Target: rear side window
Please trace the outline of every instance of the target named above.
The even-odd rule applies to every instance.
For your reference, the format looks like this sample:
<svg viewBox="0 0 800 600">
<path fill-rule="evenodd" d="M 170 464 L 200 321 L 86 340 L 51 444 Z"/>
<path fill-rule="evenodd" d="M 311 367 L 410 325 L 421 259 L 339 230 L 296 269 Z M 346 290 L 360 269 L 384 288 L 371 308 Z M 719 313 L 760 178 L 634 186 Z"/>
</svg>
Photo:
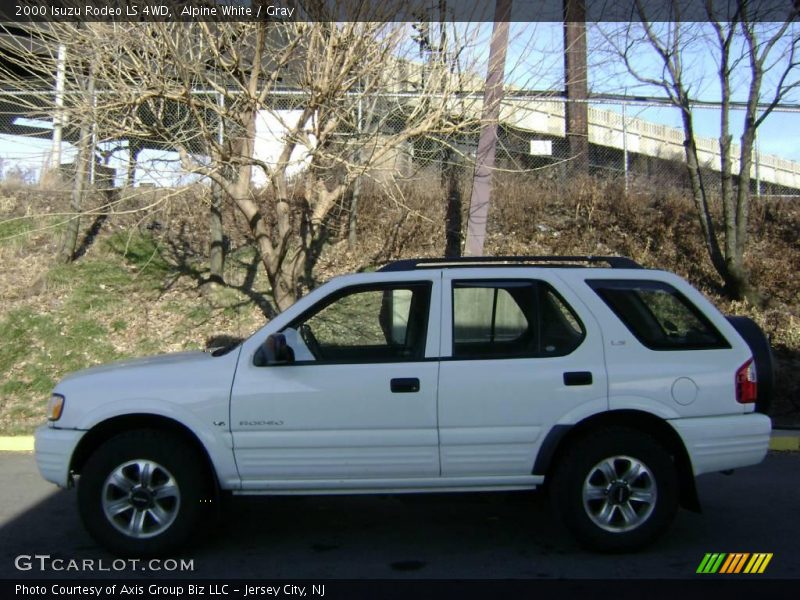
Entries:
<svg viewBox="0 0 800 600">
<path fill-rule="evenodd" d="M 515 281 L 457 281 L 453 283 L 453 357 L 459 359 L 511 358 L 563 356 L 575 350 L 583 340 L 585 333 L 582 325 L 573 311 L 549 285 L 539 281 L 519 280 Z"/>
<path fill-rule="evenodd" d="M 612 310 L 643 345 L 653 350 L 692 350 L 730 348 L 729 344 L 702 312 L 674 287 L 663 282 L 644 280 L 586 280 L 588 284 Z"/>
</svg>

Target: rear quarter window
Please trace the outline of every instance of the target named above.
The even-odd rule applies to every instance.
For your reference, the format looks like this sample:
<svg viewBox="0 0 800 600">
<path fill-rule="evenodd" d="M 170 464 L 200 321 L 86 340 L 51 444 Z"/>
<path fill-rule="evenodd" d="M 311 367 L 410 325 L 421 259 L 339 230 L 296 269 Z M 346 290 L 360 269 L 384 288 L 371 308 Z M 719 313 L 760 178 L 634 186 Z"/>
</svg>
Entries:
<svg viewBox="0 0 800 600">
<path fill-rule="evenodd" d="M 586 282 L 643 345 L 653 350 L 694 350 L 730 348 L 729 344 L 704 314 L 688 299 L 675 288 L 664 282 L 648 280 L 587 280 Z"/>
</svg>

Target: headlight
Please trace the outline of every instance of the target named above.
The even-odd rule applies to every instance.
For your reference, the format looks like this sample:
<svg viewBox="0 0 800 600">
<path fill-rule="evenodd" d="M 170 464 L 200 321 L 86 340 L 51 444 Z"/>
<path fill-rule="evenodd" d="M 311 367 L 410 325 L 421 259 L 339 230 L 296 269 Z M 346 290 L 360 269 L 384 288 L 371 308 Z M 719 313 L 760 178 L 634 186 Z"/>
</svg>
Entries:
<svg viewBox="0 0 800 600">
<path fill-rule="evenodd" d="M 64 396 L 57 394 L 52 394 L 48 404 L 47 413 L 49 421 L 57 421 L 61 416 L 63 409 L 65 400 Z"/>
</svg>

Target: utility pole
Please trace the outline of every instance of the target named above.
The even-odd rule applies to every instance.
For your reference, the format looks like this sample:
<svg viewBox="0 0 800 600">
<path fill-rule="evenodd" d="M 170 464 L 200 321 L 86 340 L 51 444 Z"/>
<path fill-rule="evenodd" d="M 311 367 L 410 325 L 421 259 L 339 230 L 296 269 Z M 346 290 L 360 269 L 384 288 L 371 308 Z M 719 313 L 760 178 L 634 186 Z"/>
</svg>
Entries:
<svg viewBox="0 0 800 600">
<path fill-rule="evenodd" d="M 441 180 L 442 188 L 445 194 L 445 240 L 444 257 L 451 258 L 462 256 L 462 208 L 461 177 L 463 170 L 463 162 L 454 150 L 452 145 L 456 142 L 455 136 L 443 140 L 441 146 Z M 451 62 L 447 42 L 447 0 L 439 0 L 439 44 L 436 55 L 439 68 L 448 73 L 451 77 L 455 75 L 456 68 L 455 59 Z"/>
<path fill-rule="evenodd" d="M 209 260 L 209 281 L 217 283 L 224 283 L 225 248 L 223 218 L 222 211 L 224 199 L 224 194 L 218 183 L 211 182 L 211 202 L 209 214 L 209 233 L 210 237 Z M 217 143 L 221 154 L 225 141 L 225 126 L 226 106 L 225 95 L 221 92 L 217 92 L 217 104 L 219 108 Z"/>
<path fill-rule="evenodd" d="M 501 102 L 503 95 L 504 70 L 508 40 L 509 21 L 511 14 L 512 0 L 496 0 L 494 23 L 490 47 L 489 62 L 485 87 L 481 132 L 476 155 L 476 165 L 469 211 L 465 256 L 482 256 L 491 194 L 492 174 L 495 164 L 495 158 Z"/>
<path fill-rule="evenodd" d="M 569 151 L 568 172 L 572 174 L 587 174 L 589 165 L 588 154 L 589 149 L 588 132 L 588 85 L 585 0 L 564 0 L 564 69 L 566 102 L 565 107 L 565 130 Z"/>
</svg>

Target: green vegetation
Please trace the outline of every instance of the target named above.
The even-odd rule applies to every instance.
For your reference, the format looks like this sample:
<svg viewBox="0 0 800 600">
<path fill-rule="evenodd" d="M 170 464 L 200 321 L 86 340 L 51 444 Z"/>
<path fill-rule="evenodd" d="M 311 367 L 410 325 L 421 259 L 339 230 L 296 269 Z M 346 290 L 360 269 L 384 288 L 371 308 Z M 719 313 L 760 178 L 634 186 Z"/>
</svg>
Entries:
<svg viewBox="0 0 800 600">
<path fill-rule="evenodd" d="M 0 323 L 0 336 L 4 341 L 4 349 L 0 357 L 0 370 L 11 376 L 0 386 L 1 392 L 19 391 L 23 385 L 36 394 L 47 394 L 60 374 L 85 367 L 88 362 L 118 358 L 119 354 L 106 340 L 107 329 L 96 320 L 78 317 L 69 308 L 49 314 L 36 314 L 28 309 L 18 309 L 6 315 Z"/>
<path fill-rule="evenodd" d="M 87 255 L 72 263 L 60 264 L 52 257 L 43 257 L 47 262 L 37 264 L 41 271 L 32 288 L 0 312 L 0 374 L 0 434 L 28 433 L 44 420 L 44 412 L 50 392 L 59 379 L 69 372 L 127 357 L 203 347 L 206 336 L 224 331 L 234 322 L 247 330 L 234 333 L 248 335 L 259 323 L 249 316 L 258 316 L 235 290 L 221 289 L 209 299 L 195 292 L 187 294 L 186 284 L 170 290 L 170 283 L 180 276 L 180 270 L 165 258 L 156 238 L 148 233 L 115 233 L 98 241 Z M 0 232 L 19 234 L 13 245 L 7 243 L 1 247 L 15 258 L 27 248 L 30 257 L 36 250 L 37 223 L 32 218 L 0 223 Z M 6 293 L 15 282 L 6 280 L 1 283 Z"/>
<path fill-rule="evenodd" d="M 118 232 L 107 239 L 107 246 L 112 252 L 124 258 L 128 265 L 135 268 L 138 272 L 150 278 L 166 275 L 172 268 L 162 256 L 158 241 L 150 234 L 144 234 L 139 232 L 131 233 Z"/>
<path fill-rule="evenodd" d="M 21 217 L 13 220 L 9 220 L 0 222 L 0 244 L 6 245 L 30 232 L 34 226 L 34 219 L 31 217 Z"/>
</svg>

